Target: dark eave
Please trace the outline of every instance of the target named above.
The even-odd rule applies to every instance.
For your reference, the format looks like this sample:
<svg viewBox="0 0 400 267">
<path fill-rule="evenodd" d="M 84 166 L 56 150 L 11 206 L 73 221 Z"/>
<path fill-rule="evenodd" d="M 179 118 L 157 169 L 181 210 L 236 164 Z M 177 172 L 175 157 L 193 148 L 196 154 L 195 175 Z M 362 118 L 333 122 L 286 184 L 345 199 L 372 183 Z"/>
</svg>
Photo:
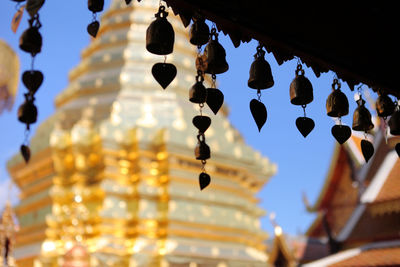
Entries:
<svg viewBox="0 0 400 267">
<path fill-rule="evenodd" d="M 215 23 L 218 29 L 229 36 L 236 47 L 243 42 L 248 42 L 253 39 L 260 41 L 271 54 L 272 52 L 279 64 L 296 57 L 300 58 L 307 66 L 311 67 L 317 76 L 324 72 L 333 71 L 353 89 L 358 85 L 364 84 L 376 91 L 378 89 L 385 91 L 400 98 L 400 90 L 398 84 L 399 61 L 397 37 L 398 33 L 399 19 L 395 2 L 361 2 L 357 1 L 335 2 L 310 2 L 304 1 L 288 2 L 284 1 L 228 0 L 166 0 L 167 4 L 172 7 L 173 11 L 181 17 L 184 24 L 188 26 L 192 17 L 197 14 L 201 14 L 207 19 Z"/>
</svg>

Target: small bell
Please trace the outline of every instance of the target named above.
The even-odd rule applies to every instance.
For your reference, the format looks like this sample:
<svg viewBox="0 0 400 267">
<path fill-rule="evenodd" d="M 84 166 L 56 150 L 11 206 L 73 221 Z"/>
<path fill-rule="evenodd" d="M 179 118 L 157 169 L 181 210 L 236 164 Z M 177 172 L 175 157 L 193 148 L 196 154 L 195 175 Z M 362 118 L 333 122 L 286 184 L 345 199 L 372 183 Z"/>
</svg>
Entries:
<svg viewBox="0 0 400 267">
<path fill-rule="evenodd" d="M 198 142 L 195 149 L 195 156 L 197 160 L 206 160 L 210 158 L 210 150 L 209 146 L 205 143 L 205 140 L 204 135 L 199 135 L 197 136 Z"/>
<path fill-rule="evenodd" d="M 199 74 L 196 78 L 197 81 L 196 82 L 191 88 L 189 92 L 189 100 L 190 102 L 200 104 L 206 102 L 207 96 L 207 90 L 203 84 L 204 78 L 200 75 Z"/>
<path fill-rule="evenodd" d="M 210 33 L 209 27 L 208 26 L 205 22 L 204 18 L 197 18 L 191 26 L 189 35 L 189 39 L 190 43 L 197 46 L 201 46 L 205 44 L 209 41 Z"/>
<path fill-rule="evenodd" d="M 37 117 L 38 113 L 37 109 L 33 102 L 35 100 L 32 98 L 28 98 L 26 95 L 26 99 L 24 103 L 19 107 L 18 112 L 18 117 L 19 121 L 28 125 L 31 124 L 35 123 L 37 121 Z"/>
<path fill-rule="evenodd" d="M 160 6 L 157 14 L 155 14 L 156 20 L 151 23 L 147 29 L 146 34 L 146 49 L 151 53 L 159 55 L 165 55 L 169 54 L 173 52 L 174 41 L 175 37 L 174 31 L 172 26 L 167 20 L 168 12 L 165 11 L 165 6 Z"/>
<path fill-rule="evenodd" d="M 388 124 L 390 128 L 390 134 L 395 135 L 400 135 L 400 108 L 398 105 L 396 109 L 396 110 L 392 115 L 389 120 Z"/>
<path fill-rule="evenodd" d="M 218 35 L 215 28 L 214 27 L 211 31 L 211 36 L 209 42 L 205 48 L 204 53 L 207 63 L 206 62 L 207 68 L 205 71 L 206 73 L 213 74 L 220 74 L 226 72 L 229 68 L 229 66 L 226 60 L 226 54 L 225 50 L 222 45 L 218 42 Z"/>
<path fill-rule="evenodd" d="M 295 72 L 296 76 L 293 80 L 290 85 L 290 95 L 291 103 L 294 105 L 306 105 L 313 101 L 313 88 L 311 83 L 304 75 L 304 71 L 302 68 L 301 64 L 298 64 Z"/>
<path fill-rule="evenodd" d="M 22 50 L 29 53 L 33 56 L 41 52 L 42 42 L 42 37 L 40 33 L 39 32 L 39 28 L 35 26 L 31 26 L 26 30 L 23 33 L 20 38 L 19 46 L 21 50 Z"/>
<path fill-rule="evenodd" d="M 88 0 L 88 9 L 94 13 L 101 12 L 103 10 L 104 4 L 104 0 Z"/>
<path fill-rule="evenodd" d="M 273 76 L 272 75 L 271 68 L 269 64 L 265 59 L 264 57 L 266 52 L 262 50 L 262 46 L 258 46 L 257 48 L 257 52 L 254 57 L 255 59 L 251 65 L 250 70 L 250 76 L 248 80 L 248 85 L 250 88 L 257 89 L 266 89 L 272 87 L 274 84 Z"/>
<path fill-rule="evenodd" d="M 371 117 L 372 117 L 370 112 L 369 111 L 365 106 L 365 102 L 360 96 L 360 98 L 357 102 L 358 106 L 354 112 L 353 115 L 353 120 L 352 129 L 356 131 L 362 131 L 367 132 L 372 129 L 373 129 L 374 125 L 372 122 Z"/>
<path fill-rule="evenodd" d="M 391 115 L 392 115 L 395 110 L 396 106 L 392 99 L 386 94 L 381 94 L 379 91 L 379 95 L 377 99 L 375 104 L 376 108 L 377 114 L 379 117 L 383 117 L 385 118 Z"/>
<path fill-rule="evenodd" d="M 332 93 L 329 95 L 327 99 L 326 104 L 327 115 L 331 117 L 341 117 L 347 115 L 349 112 L 349 104 L 348 100 L 346 96 L 340 89 L 340 84 L 337 79 L 334 79 L 332 86 Z"/>
</svg>

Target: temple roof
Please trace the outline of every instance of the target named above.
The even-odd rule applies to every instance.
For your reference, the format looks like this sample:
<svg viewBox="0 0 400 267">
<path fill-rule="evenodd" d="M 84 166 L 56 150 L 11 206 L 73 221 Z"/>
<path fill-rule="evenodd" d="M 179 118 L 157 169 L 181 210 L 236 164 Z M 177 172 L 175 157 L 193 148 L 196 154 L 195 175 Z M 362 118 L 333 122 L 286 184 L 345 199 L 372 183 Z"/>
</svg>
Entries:
<svg viewBox="0 0 400 267">
<path fill-rule="evenodd" d="M 359 267 L 388 266 L 400 266 L 400 243 L 398 240 L 396 241 L 379 242 L 370 244 L 357 248 L 346 250 L 341 252 L 321 259 L 312 263 L 303 265 L 303 266 L 308 267 L 326 266 L 333 267 Z"/>
</svg>

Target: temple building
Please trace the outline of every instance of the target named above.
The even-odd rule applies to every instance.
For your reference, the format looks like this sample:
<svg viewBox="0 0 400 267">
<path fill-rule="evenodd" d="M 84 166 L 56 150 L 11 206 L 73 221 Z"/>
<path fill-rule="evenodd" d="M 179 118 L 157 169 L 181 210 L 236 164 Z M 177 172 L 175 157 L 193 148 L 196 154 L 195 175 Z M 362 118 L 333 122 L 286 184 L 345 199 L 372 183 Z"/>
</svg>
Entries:
<svg viewBox="0 0 400 267">
<path fill-rule="evenodd" d="M 153 63 L 164 61 L 164 57 L 152 55 L 145 50 L 145 36 L 147 27 L 157 11 L 159 2 L 148 0 L 127 5 L 122 0 L 113 0 L 101 20 L 99 33 L 82 53 L 82 60 L 69 74 L 69 85 L 55 99 L 56 111 L 39 126 L 30 142 L 32 157 L 27 165 L 19 154 L 8 161 L 9 173 L 21 192 L 19 204 L 14 208 L 20 224 L 12 252 L 18 266 L 63 266 L 210 267 L 255 267 L 268 266 L 265 241 L 268 236 L 260 227 L 260 218 L 266 214 L 258 205 L 256 194 L 276 171 L 276 166 L 245 143 L 240 134 L 229 122 L 227 107 L 223 107 L 216 116 L 206 106 L 202 112 L 212 118 L 212 123 L 205 135 L 212 150 L 206 168 L 211 177 L 211 184 L 201 192 L 198 182 L 201 165 L 194 157 L 197 131 L 191 121 L 199 112 L 198 107 L 188 101 L 189 88 L 195 83 L 196 70 L 195 66 L 196 48 L 187 41 L 187 31 L 170 10 L 168 18 L 175 30 L 174 55 L 168 55 L 166 60 L 177 66 L 178 74 L 169 87 L 164 91 L 151 75 Z"/>
<path fill-rule="evenodd" d="M 400 159 L 394 148 L 396 143 L 400 142 L 400 137 L 386 135 L 385 123 L 377 120 L 373 136 L 373 142 L 375 149 L 374 156 L 366 163 L 362 154 L 360 142 L 365 136 L 354 134 L 343 146 L 337 145 L 332 158 L 331 166 L 320 194 L 316 203 L 308 208 L 311 212 L 316 212 L 317 217 L 306 233 L 309 238 L 324 240 L 329 248 L 329 256 L 321 254 L 318 259 L 303 265 L 308 267 L 327 266 L 400 266 L 400 237 L 399 233 L 400 225 Z"/>
</svg>

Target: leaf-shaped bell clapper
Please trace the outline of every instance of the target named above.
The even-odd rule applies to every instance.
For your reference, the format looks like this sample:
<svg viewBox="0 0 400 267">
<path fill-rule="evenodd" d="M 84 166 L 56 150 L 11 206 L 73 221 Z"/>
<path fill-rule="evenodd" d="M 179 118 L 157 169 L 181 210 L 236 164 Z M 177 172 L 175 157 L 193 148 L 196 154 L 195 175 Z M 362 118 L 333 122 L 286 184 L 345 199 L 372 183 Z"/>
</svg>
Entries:
<svg viewBox="0 0 400 267">
<path fill-rule="evenodd" d="M 367 108 L 365 106 L 365 102 L 360 96 L 360 98 L 357 102 L 358 106 L 355 110 L 353 114 L 353 118 L 352 129 L 356 131 L 362 131 L 367 132 L 372 129 L 373 129 L 374 125 L 371 118 L 372 118 L 371 114 Z"/>
<path fill-rule="evenodd" d="M 340 89 L 340 84 L 337 79 L 334 79 L 332 86 L 332 91 L 330 95 L 329 95 L 327 99 L 326 104 L 327 115 L 331 117 L 341 117 L 347 115 L 349 112 L 349 104 L 348 100 L 346 96 Z"/>
<path fill-rule="evenodd" d="M 38 113 L 37 109 L 33 102 L 34 101 L 34 97 L 30 98 L 25 95 L 26 99 L 24 103 L 19 107 L 18 112 L 18 117 L 19 121 L 28 125 L 35 123 L 37 121 L 37 117 Z"/>
<path fill-rule="evenodd" d="M 195 156 L 197 160 L 206 160 L 210 158 L 210 150 L 209 146 L 205 143 L 205 139 L 204 135 L 199 135 L 197 136 L 198 142 L 195 149 Z"/>
<path fill-rule="evenodd" d="M 391 115 L 392 115 L 395 110 L 396 106 L 392 99 L 386 94 L 381 94 L 379 91 L 378 94 L 379 95 L 376 101 L 375 105 L 377 113 L 378 116 L 381 117 L 385 118 L 390 116 Z"/>
<path fill-rule="evenodd" d="M 229 66 L 226 60 L 226 54 L 225 50 L 222 45 L 218 42 L 218 35 L 215 28 L 214 27 L 211 31 L 210 39 L 207 45 L 204 50 L 204 54 L 207 62 L 207 67 L 205 71 L 206 73 L 213 74 L 220 74 L 226 72 L 229 68 Z"/>
<path fill-rule="evenodd" d="M 207 98 L 207 90 L 203 84 L 204 79 L 200 74 L 196 76 L 196 83 L 190 88 L 189 93 L 189 100 L 190 102 L 200 104 L 206 102 Z"/>
<path fill-rule="evenodd" d="M 190 43 L 197 46 L 201 46 L 208 43 L 210 35 L 210 31 L 208 26 L 205 22 L 205 18 L 196 18 L 191 26 L 189 34 L 189 39 Z"/>
<path fill-rule="evenodd" d="M 400 135 L 400 106 L 397 106 L 396 110 L 392 115 L 389 120 L 388 124 L 390 128 L 390 134 L 393 135 Z"/>
<path fill-rule="evenodd" d="M 254 57 L 255 57 L 255 59 L 251 65 L 250 70 L 250 75 L 248 81 L 248 85 L 250 88 L 257 89 L 266 89 L 272 87 L 274 84 L 271 68 L 268 62 L 267 62 L 264 57 L 266 52 L 262 50 L 262 46 L 258 46 L 257 48 L 257 52 Z"/>
<path fill-rule="evenodd" d="M 306 105 L 312 102 L 313 100 L 313 88 L 311 83 L 308 78 L 307 79 L 304 75 L 304 70 L 303 70 L 301 65 L 299 63 L 295 72 L 296 76 L 293 80 L 290 85 L 290 100 L 292 104 L 297 105 Z"/>
<path fill-rule="evenodd" d="M 103 10 L 104 6 L 104 0 L 88 0 L 88 9 L 94 13 L 101 12 Z"/>
<path fill-rule="evenodd" d="M 39 27 L 34 26 L 30 26 L 27 30 L 25 30 L 21 36 L 19 41 L 19 45 L 20 49 L 31 54 L 33 56 L 41 52 L 42 42 L 42 37 L 40 33 L 39 32 Z"/>
<path fill-rule="evenodd" d="M 147 29 L 146 34 L 146 49 L 151 53 L 159 55 L 166 55 L 172 53 L 173 51 L 174 42 L 175 38 L 175 34 L 172 26 L 167 20 L 168 12 L 165 11 L 165 6 L 160 6 L 157 14 L 155 14 L 156 20 L 151 23 Z"/>
</svg>

